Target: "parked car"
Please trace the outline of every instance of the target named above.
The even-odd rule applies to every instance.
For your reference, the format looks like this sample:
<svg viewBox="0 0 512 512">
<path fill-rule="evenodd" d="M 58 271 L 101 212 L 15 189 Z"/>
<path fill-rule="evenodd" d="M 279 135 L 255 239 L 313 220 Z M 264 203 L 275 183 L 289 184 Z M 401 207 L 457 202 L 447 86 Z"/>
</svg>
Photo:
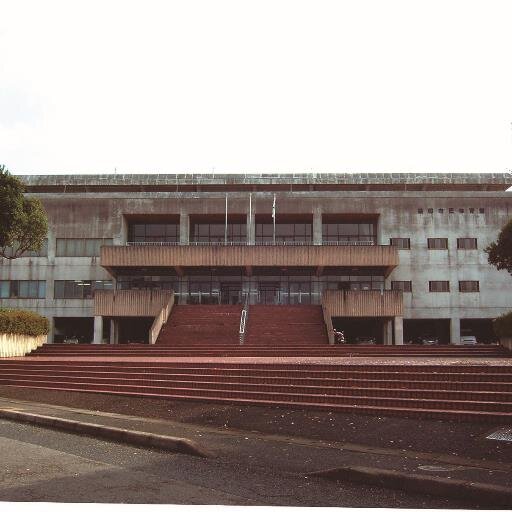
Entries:
<svg viewBox="0 0 512 512">
<path fill-rule="evenodd" d="M 360 336 L 361 337 L 357 337 L 355 341 L 357 345 L 372 345 L 376 344 L 376 340 L 374 337 Z"/>
<path fill-rule="evenodd" d="M 433 336 L 426 335 L 421 338 L 421 344 L 426 345 L 437 345 L 439 344 L 439 340 L 437 337 Z"/>
<path fill-rule="evenodd" d="M 477 338 L 473 335 L 462 335 L 460 338 L 460 344 L 465 345 L 476 345 L 477 343 Z"/>
</svg>

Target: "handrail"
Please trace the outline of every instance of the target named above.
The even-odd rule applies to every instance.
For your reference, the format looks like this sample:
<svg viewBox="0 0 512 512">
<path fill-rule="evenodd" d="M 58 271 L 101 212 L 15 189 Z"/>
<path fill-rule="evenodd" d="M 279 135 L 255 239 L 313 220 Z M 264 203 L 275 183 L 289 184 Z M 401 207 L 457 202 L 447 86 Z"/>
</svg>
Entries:
<svg viewBox="0 0 512 512">
<path fill-rule="evenodd" d="M 243 308 L 241 314 L 239 333 L 239 338 L 241 346 L 244 343 L 245 339 L 247 321 L 249 309 L 249 293 L 247 293 Z"/>
<path fill-rule="evenodd" d="M 150 329 L 149 336 L 149 344 L 155 344 L 158 337 L 163 326 L 167 321 L 169 317 L 171 311 L 174 304 L 174 292 L 172 289 L 168 302 L 162 308 L 156 316 Z"/>
<path fill-rule="evenodd" d="M 313 246 L 317 245 L 328 246 L 374 246 L 379 245 L 372 241 L 359 241 L 355 240 L 347 241 L 324 241 L 320 244 L 317 244 L 312 241 L 284 241 L 276 240 L 275 242 L 271 241 L 267 242 L 261 241 L 256 241 L 253 246 Z M 125 246 L 210 246 L 242 246 L 251 245 L 246 242 L 230 241 L 219 241 L 203 242 L 189 241 L 188 243 L 184 244 L 180 242 L 132 242 L 128 241 Z"/>
</svg>

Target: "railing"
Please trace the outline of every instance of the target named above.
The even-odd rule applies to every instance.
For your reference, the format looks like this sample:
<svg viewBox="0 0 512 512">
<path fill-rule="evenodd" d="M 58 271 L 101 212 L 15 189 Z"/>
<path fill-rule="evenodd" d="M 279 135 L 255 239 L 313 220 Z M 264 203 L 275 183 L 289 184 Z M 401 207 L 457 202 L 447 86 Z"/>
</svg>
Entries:
<svg viewBox="0 0 512 512">
<path fill-rule="evenodd" d="M 249 294 L 247 294 L 246 297 L 243 309 L 242 309 L 240 322 L 239 335 L 240 344 L 242 345 L 244 343 L 245 339 L 247 321 L 248 317 L 249 307 Z"/>
<path fill-rule="evenodd" d="M 174 304 L 174 293 L 172 292 L 167 303 L 162 308 L 156 316 L 152 325 L 150 329 L 149 336 L 149 344 L 155 344 L 157 339 L 164 324 L 167 322 L 173 306 Z"/>
<path fill-rule="evenodd" d="M 316 244 L 311 241 L 290 241 L 276 240 L 275 242 L 271 241 L 268 242 L 256 241 L 253 245 L 258 246 L 310 246 L 314 245 L 333 246 L 372 246 L 377 245 L 375 241 L 324 241 L 319 244 Z M 180 246 L 184 245 L 193 246 L 242 246 L 251 245 L 247 242 L 229 241 L 217 241 L 203 242 L 191 241 L 183 245 L 181 242 L 126 242 L 126 246 Z"/>
</svg>

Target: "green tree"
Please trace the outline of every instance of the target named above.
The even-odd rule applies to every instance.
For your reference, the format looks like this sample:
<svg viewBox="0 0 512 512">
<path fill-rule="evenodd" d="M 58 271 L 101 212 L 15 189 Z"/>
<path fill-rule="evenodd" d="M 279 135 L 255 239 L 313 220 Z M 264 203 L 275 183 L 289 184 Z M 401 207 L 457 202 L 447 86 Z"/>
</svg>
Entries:
<svg viewBox="0 0 512 512">
<path fill-rule="evenodd" d="M 498 236 L 497 242 L 492 242 L 485 250 L 488 256 L 488 262 L 499 270 L 505 269 L 512 275 L 512 218 L 502 229 Z"/>
<path fill-rule="evenodd" d="M 45 211 L 40 201 L 34 198 L 28 198 L 24 196 L 24 184 L 16 177 L 11 175 L 4 165 L 0 165 L 0 256 L 9 259 L 14 259 L 29 251 L 40 251 L 48 230 L 48 223 Z"/>
</svg>

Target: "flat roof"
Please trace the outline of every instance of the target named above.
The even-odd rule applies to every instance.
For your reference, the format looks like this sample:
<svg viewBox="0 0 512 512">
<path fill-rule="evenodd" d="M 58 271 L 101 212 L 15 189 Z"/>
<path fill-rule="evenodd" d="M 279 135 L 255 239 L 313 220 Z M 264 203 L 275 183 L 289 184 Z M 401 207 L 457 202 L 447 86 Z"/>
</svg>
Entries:
<svg viewBox="0 0 512 512">
<path fill-rule="evenodd" d="M 25 184 L 28 192 L 42 193 L 47 192 L 130 191 L 211 191 L 219 190 L 230 191 L 261 191 L 284 190 L 288 191 L 315 190 L 485 190 L 503 191 L 512 186 L 512 173 L 314 173 L 282 174 L 226 174 L 102 174 L 32 175 L 18 176 Z"/>
</svg>

